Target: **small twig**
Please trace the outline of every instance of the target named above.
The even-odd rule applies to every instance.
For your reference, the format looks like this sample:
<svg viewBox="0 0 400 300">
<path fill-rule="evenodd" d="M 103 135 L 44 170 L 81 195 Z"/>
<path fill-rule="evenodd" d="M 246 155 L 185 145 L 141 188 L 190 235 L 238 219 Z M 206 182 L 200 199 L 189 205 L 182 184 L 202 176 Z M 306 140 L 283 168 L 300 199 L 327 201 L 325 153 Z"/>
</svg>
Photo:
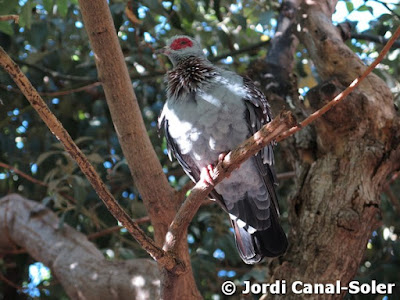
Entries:
<svg viewBox="0 0 400 300">
<path fill-rule="evenodd" d="M 71 89 L 62 91 L 52 92 L 44 92 L 38 93 L 42 96 L 51 96 L 49 97 L 61 96 L 71 94 L 77 92 L 85 91 L 89 89 L 94 87 L 101 86 L 101 82 L 96 82 L 76 88 Z"/>
<path fill-rule="evenodd" d="M 391 185 L 392 183 L 400 177 L 400 171 L 396 171 L 398 172 L 394 172 L 391 176 L 391 177 L 387 183 L 387 186 Z"/>
<path fill-rule="evenodd" d="M 15 58 L 13 59 L 16 63 L 25 65 L 40 72 L 48 75 L 53 78 L 63 79 L 63 80 L 91 82 L 96 81 L 96 78 L 92 77 L 82 76 L 71 75 L 67 74 L 63 74 L 59 72 L 45 67 L 30 63 L 19 59 Z"/>
<path fill-rule="evenodd" d="M 46 104 L 20 69 L 0 46 L 0 64 L 3 68 L 12 78 L 17 85 L 51 131 L 60 141 L 66 150 L 77 163 L 81 170 L 85 175 L 107 208 L 118 221 L 125 227 L 141 246 L 145 250 L 161 265 L 168 270 L 173 271 L 178 274 L 184 271 L 181 263 L 173 257 L 158 247 L 152 239 L 146 235 L 144 231 L 135 223 L 123 209 L 108 190 L 98 174 L 87 158 L 74 142 L 72 138 Z"/>
<path fill-rule="evenodd" d="M 267 46 L 270 42 L 271 41 L 263 41 L 265 42 L 260 42 L 249 46 L 240 48 L 240 49 L 225 53 L 222 54 L 214 57 L 211 57 L 209 58 L 211 62 L 216 62 L 229 56 L 234 56 L 248 52 L 255 50 L 259 48 Z"/>
<path fill-rule="evenodd" d="M 117 225 L 98 232 L 87 235 L 87 238 L 90 240 L 98 238 L 112 233 L 117 232 L 124 228 L 123 226 L 119 226 Z M 137 219 L 133 220 L 138 224 L 140 224 L 150 222 L 150 220 L 149 216 L 147 216 Z"/>
<path fill-rule="evenodd" d="M 385 37 L 370 34 L 364 33 L 351 33 L 351 38 L 357 39 L 360 40 L 365 40 L 375 42 L 373 43 L 385 44 L 387 43 L 389 39 L 383 38 Z M 395 41 L 393 44 L 392 48 L 400 48 L 400 41 Z"/>
<path fill-rule="evenodd" d="M 4 21 L 13 20 L 17 25 L 19 22 L 19 16 L 17 15 L 2 15 L 4 16 L 0 16 L 0 21 Z"/>
<path fill-rule="evenodd" d="M 0 281 L 6 282 L 5 283 L 19 291 L 22 291 L 23 289 L 23 287 L 21 286 L 19 286 L 5 277 L 1 272 L 0 275 Z"/>
<path fill-rule="evenodd" d="M 296 172 L 294 171 L 288 171 L 290 172 L 286 172 L 278 173 L 277 175 L 277 179 L 280 180 L 286 180 L 292 178 L 296 176 Z"/>
<path fill-rule="evenodd" d="M 242 143 L 234 150 L 228 153 L 225 157 L 223 161 L 218 163 L 214 170 L 212 177 L 215 186 L 213 186 L 202 180 L 198 182 L 180 208 L 168 230 L 163 248 L 166 251 L 176 252 L 178 245 L 190 222 L 203 202 L 203 201 L 216 185 L 220 182 L 245 161 L 256 154 L 260 150 L 291 126 L 296 123 L 293 115 L 289 112 L 283 112 L 271 122 L 267 124 L 251 137 Z"/>
<path fill-rule="evenodd" d="M 135 26 L 143 24 L 142 23 L 142 21 L 136 17 L 136 16 L 131 9 L 131 8 L 127 7 L 129 6 L 127 5 L 124 10 L 125 14 L 130 22 Z"/>
<path fill-rule="evenodd" d="M 0 167 L 2 167 L 10 170 L 24 178 L 33 183 L 40 185 L 44 187 L 48 187 L 49 185 L 44 182 L 34 178 L 33 177 L 18 169 L 10 165 L 0 162 Z M 59 192 L 60 195 L 69 200 L 73 203 L 77 203 L 76 199 L 75 199 L 66 193 L 68 192 Z"/>
<path fill-rule="evenodd" d="M 400 20 L 400 15 L 398 14 L 392 9 L 388 6 L 388 4 L 382 1 L 378 0 L 372 0 L 370 1 L 376 2 L 384 6 L 386 9 Z"/>
<path fill-rule="evenodd" d="M 76 88 L 71 89 L 67 90 L 63 90 L 55 92 L 38 92 L 40 96 L 53 97 L 62 96 L 70 94 L 77 92 L 86 91 L 87 89 L 101 85 L 101 82 L 96 82 Z M 9 91 L 20 94 L 22 94 L 22 92 L 18 89 L 13 87 L 9 87 L 5 85 L 1 84 L 0 83 L 0 88 L 5 89 L 3 90 Z"/>
<path fill-rule="evenodd" d="M 33 183 L 46 187 L 47 187 L 47 184 L 41 181 L 36 179 L 29 175 L 10 165 L 0 162 L 0 167 L 2 167 L 6 169 L 8 169 L 19 175 L 24 178 L 32 182 Z"/>
<path fill-rule="evenodd" d="M 379 64 L 391 47 L 396 40 L 400 35 L 400 25 L 393 35 L 372 64 L 365 70 L 363 74 L 354 80 L 344 91 L 339 94 L 332 100 L 320 109 L 311 114 L 311 115 L 297 125 L 291 128 L 279 136 L 276 140 L 277 142 L 281 141 L 291 135 L 292 135 L 320 117 L 332 108 L 338 104 L 350 94 L 375 68 Z"/>
</svg>

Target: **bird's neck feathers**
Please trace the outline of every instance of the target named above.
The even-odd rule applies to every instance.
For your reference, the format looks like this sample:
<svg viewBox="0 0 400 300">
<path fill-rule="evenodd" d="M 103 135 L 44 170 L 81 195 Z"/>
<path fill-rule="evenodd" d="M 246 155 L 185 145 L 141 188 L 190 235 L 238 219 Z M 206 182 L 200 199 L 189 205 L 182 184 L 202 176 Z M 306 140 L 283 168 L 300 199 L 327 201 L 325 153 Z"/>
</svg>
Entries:
<svg viewBox="0 0 400 300">
<path fill-rule="evenodd" d="M 206 58 L 193 56 L 190 56 L 177 62 L 173 69 L 167 73 L 166 79 L 168 84 L 167 93 L 169 99 L 179 100 L 189 94 L 196 92 L 200 87 L 209 82 L 213 78 L 219 74 L 217 68 L 212 65 Z"/>
</svg>

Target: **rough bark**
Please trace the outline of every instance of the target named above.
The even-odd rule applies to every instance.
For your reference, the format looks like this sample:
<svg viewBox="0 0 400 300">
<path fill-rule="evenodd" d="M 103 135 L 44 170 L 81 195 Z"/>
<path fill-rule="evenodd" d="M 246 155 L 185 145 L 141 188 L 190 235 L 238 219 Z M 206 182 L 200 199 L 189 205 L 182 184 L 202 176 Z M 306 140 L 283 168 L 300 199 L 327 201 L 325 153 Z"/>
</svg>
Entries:
<svg viewBox="0 0 400 300">
<path fill-rule="evenodd" d="M 297 79 L 293 72 L 294 62 L 294 55 L 298 43 L 298 39 L 293 33 L 293 27 L 297 10 L 302 0 L 288 0 L 282 2 L 277 27 L 266 57 L 258 60 L 251 64 L 248 71 L 248 75 L 262 88 L 272 107 L 272 112 L 278 112 L 284 107 L 287 109 L 293 108 L 293 102 L 297 103 L 298 99 L 297 84 Z"/>
<path fill-rule="evenodd" d="M 15 249 L 18 246 L 24 248 L 32 257 L 50 267 L 53 274 L 61 284 L 71 299 L 100 300 L 119 299 L 155 299 L 159 298 L 160 284 L 159 272 L 156 263 L 150 259 L 138 259 L 126 261 L 107 261 L 101 252 L 82 234 L 65 224 L 60 229 L 60 221 L 53 212 L 38 202 L 32 201 L 15 194 L 11 194 L 0 199 L 0 255 Z"/>
<path fill-rule="evenodd" d="M 155 241 L 160 247 L 163 243 L 169 226 L 173 220 L 177 210 L 175 205 L 174 193 L 168 182 L 149 139 L 141 114 L 119 43 L 107 1 L 103 0 L 80 0 L 79 2 L 84 23 L 92 49 L 95 54 L 96 64 L 100 80 L 102 83 L 111 115 L 124 155 L 128 163 L 134 182 L 142 197 L 155 231 Z M 186 269 L 184 274 L 177 276 L 166 270 L 161 268 L 162 280 L 161 298 L 172 299 L 178 294 L 183 299 L 197 299 L 201 297 L 197 289 L 191 269 L 190 258 L 186 239 L 181 239 L 176 248 L 176 255 L 183 263 Z"/>
<path fill-rule="evenodd" d="M 290 154 L 297 171 L 298 185 L 296 195 L 291 199 L 289 215 L 290 229 L 289 239 L 290 249 L 272 272 L 274 279 L 279 278 L 291 282 L 298 280 L 305 282 L 332 283 L 339 279 L 344 286 L 354 278 L 372 232 L 379 224 L 379 196 L 388 174 L 400 167 L 400 121 L 394 109 L 392 95 L 382 79 L 371 73 L 348 98 L 317 121 L 313 127 L 314 133 L 309 135 L 298 135 L 291 141 L 294 151 Z M 308 95 L 312 111 L 319 108 L 341 91 L 364 71 L 365 67 L 360 60 L 344 43 L 330 19 L 337 1 L 304 1 L 297 15 L 298 23 L 301 29 L 297 34 L 300 40 L 305 46 L 318 71 L 321 78 L 326 81 L 313 89 Z M 287 299 L 320 299 L 315 295 L 299 296 L 289 295 Z M 323 299 L 341 299 L 343 295 L 325 295 Z M 300 150 L 305 148 L 311 154 L 305 159 Z"/>
</svg>

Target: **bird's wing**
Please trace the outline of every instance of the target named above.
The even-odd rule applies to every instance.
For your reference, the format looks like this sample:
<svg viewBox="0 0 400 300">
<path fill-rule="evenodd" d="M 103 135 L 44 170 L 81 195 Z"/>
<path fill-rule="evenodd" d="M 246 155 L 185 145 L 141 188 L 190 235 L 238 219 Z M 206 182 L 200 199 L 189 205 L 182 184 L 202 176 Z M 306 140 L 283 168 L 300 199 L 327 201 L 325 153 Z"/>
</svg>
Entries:
<svg viewBox="0 0 400 300">
<path fill-rule="evenodd" d="M 175 141 L 171 136 L 169 132 L 168 121 L 163 113 L 159 116 L 159 129 L 163 129 L 167 144 L 167 149 L 169 158 L 172 162 L 172 155 L 174 156 L 182 167 L 185 172 L 193 182 L 197 183 L 200 179 L 200 171 L 190 155 L 183 155 Z M 209 196 L 220 204 L 223 209 L 227 212 L 226 206 L 224 202 L 222 197 L 213 189 Z"/>
<path fill-rule="evenodd" d="M 192 181 L 197 182 L 200 178 L 200 171 L 189 155 L 182 155 L 182 154 L 178 146 L 174 140 L 171 136 L 169 132 L 168 120 L 163 113 L 162 113 L 159 119 L 159 129 L 163 129 L 166 140 L 167 145 L 168 157 L 172 162 L 172 155 L 174 156 L 182 167 L 185 172 L 190 178 Z"/>
<path fill-rule="evenodd" d="M 247 93 L 246 94 L 247 96 L 243 99 L 246 106 L 245 117 L 249 130 L 252 135 L 256 133 L 263 126 L 273 120 L 268 102 L 265 96 L 255 85 L 251 79 L 244 77 L 243 79 L 243 83 Z M 255 163 L 258 170 L 262 176 L 264 182 L 273 201 L 274 205 L 279 215 L 279 206 L 274 186 L 277 185 L 277 181 L 274 168 L 274 162 L 273 145 L 269 144 L 258 153 L 254 158 Z"/>
</svg>

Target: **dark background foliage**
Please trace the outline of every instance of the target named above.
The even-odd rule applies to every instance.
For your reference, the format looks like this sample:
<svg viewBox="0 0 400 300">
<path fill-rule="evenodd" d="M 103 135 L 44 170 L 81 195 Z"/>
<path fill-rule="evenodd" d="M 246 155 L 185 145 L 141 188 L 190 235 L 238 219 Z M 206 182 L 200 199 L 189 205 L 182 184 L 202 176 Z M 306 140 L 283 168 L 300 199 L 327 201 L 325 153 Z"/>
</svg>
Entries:
<svg viewBox="0 0 400 300">
<path fill-rule="evenodd" d="M 134 219 L 147 216 L 140 195 L 134 186 L 120 148 L 98 79 L 93 57 L 76 0 L 38 0 L 4 1 L 0 2 L 0 15 L 20 14 L 19 25 L 9 22 L 0 22 L 0 45 L 13 57 L 78 144 L 88 156 L 114 195 Z M 167 60 L 154 54 L 154 50 L 163 46 L 168 38 L 177 34 L 188 34 L 201 40 L 209 59 L 244 75 L 251 61 L 266 55 L 268 42 L 273 34 L 280 5 L 279 1 L 263 0 L 259 1 L 193 0 L 171 1 L 145 0 L 141 1 L 109 1 L 115 25 L 149 134 L 171 184 L 179 190 L 188 180 L 176 161 L 170 162 L 166 156 L 165 141 L 157 135 L 157 118 L 165 98 L 165 84 L 162 76 L 170 66 Z M 60 218 L 60 228 L 65 223 L 88 235 L 118 225 L 99 199 L 71 158 L 65 152 L 6 74 L 0 71 L 0 192 L 0 196 L 15 192 L 43 203 L 57 213 Z M 253 267 L 244 265 L 238 256 L 227 218 L 216 205 L 210 204 L 202 207 L 190 226 L 188 238 L 196 280 L 202 295 L 207 299 L 219 299 L 221 283 L 228 278 L 232 280 L 265 282 L 265 263 Z M 368 243 L 364 261 L 356 278 L 363 281 L 393 282 L 400 286 L 400 241 L 398 237 L 400 226 L 400 181 L 393 179 L 382 195 L 382 226 L 374 232 Z M 368 64 L 376 57 L 383 45 L 372 38 L 388 38 L 399 24 L 400 7 L 388 1 L 340 1 L 336 15 L 337 21 L 343 21 L 347 15 L 352 21 L 352 37 L 347 44 Z M 0 261 L 0 273 L 20 287 L 20 298 L 67 299 L 62 289 L 46 267 L 35 261 L 26 253 L 5 255 Z M 122 228 L 93 240 L 109 259 L 127 259 L 148 256 Z M 396 45 L 375 72 L 385 80 L 394 93 L 396 105 L 400 105 L 400 46 Z M 299 92 L 302 96 L 319 81 L 304 48 L 299 46 L 296 53 L 296 69 L 299 85 Z M 286 227 L 286 203 L 290 198 L 294 183 L 290 178 L 280 180 L 279 192 L 283 222 Z M 276 149 L 278 174 L 292 171 L 278 145 Z M 0 299 L 11 286 L 0 280 Z M 39 180 L 39 184 L 12 170 L 11 166 Z M 154 230 L 149 223 L 142 223 L 142 227 L 150 236 Z M 362 299 L 396 299 L 386 296 L 363 296 Z"/>
</svg>

